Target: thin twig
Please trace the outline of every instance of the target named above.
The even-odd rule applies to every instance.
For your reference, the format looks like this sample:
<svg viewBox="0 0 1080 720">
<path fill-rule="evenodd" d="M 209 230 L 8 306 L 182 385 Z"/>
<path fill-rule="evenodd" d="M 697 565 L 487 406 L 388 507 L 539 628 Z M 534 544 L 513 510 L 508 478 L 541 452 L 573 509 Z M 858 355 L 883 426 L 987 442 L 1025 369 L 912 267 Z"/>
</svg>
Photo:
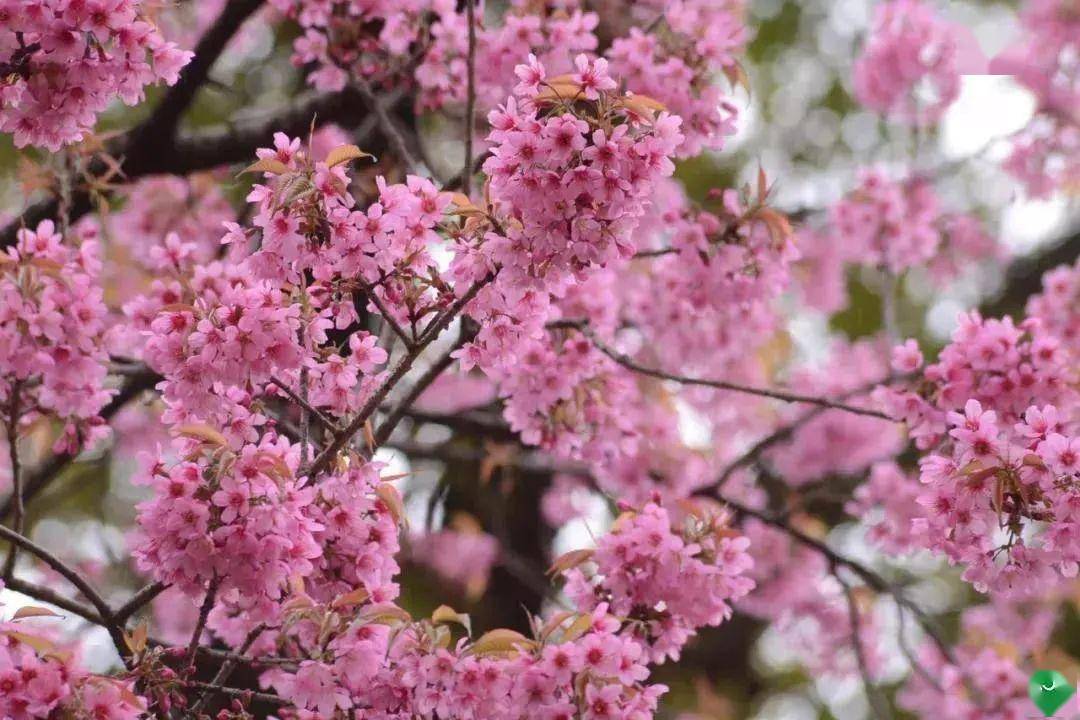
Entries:
<svg viewBox="0 0 1080 720">
<path fill-rule="evenodd" d="M 294 391 L 290 389 L 284 381 L 272 375 L 268 381 L 282 390 L 287 397 L 307 412 L 313 416 L 328 430 L 334 435 L 339 429 L 334 421 L 312 405 L 301 396 Z"/>
<path fill-rule="evenodd" d="M 352 82 L 362 96 L 370 105 L 377 119 L 379 127 L 390 142 L 394 151 L 402 161 L 409 171 L 413 171 L 420 166 L 409 149 L 400 129 L 387 112 L 386 108 L 365 79 L 360 77 L 353 77 Z"/>
<path fill-rule="evenodd" d="M 859 407 L 822 397 L 805 395 L 767 388 L 759 388 L 726 381 L 690 377 L 678 375 L 642 365 L 623 353 L 616 350 L 602 341 L 586 321 L 571 320 L 550 325 L 556 327 L 567 327 L 577 329 L 587 337 L 595 347 L 614 361 L 630 370 L 645 375 L 682 384 L 700 386 L 760 396 L 792 403 L 799 403 L 816 405 L 829 409 L 841 410 L 855 414 L 889 420 L 894 419 L 880 411 Z"/>
<path fill-rule="evenodd" d="M 379 312 L 382 319 L 401 340 L 407 349 L 411 349 L 413 342 L 411 338 L 390 313 L 389 309 L 377 294 L 373 288 L 367 294 L 368 299 L 375 305 Z"/>
<path fill-rule="evenodd" d="M 199 681 L 189 680 L 184 683 L 188 687 L 203 690 L 215 694 L 241 699 L 249 699 L 253 701 L 282 706 L 290 706 L 292 702 L 273 694 L 213 684 Z"/>
<path fill-rule="evenodd" d="M 872 680 L 868 665 L 866 654 L 860 635 L 861 622 L 854 592 L 848 583 L 842 578 L 837 570 L 833 567 L 833 575 L 841 585 L 847 601 L 852 637 L 852 644 L 857 664 L 869 705 L 874 715 L 880 720 L 885 720 L 891 717 L 888 708 Z"/>
<path fill-rule="evenodd" d="M 0 524 L 0 538 L 8 541 L 37 557 L 71 583 L 93 606 L 100 616 L 121 657 L 127 662 L 130 657 L 130 651 L 127 647 L 122 631 L 114 620 L 112 612 L 99 593 L 78 573 L 50 552 L 22 535 L 15 532 Z"/>
<path fill-rule="evenodd" d="M 21 385 L 16 381 L 12 386 L 5 426 L 9 453 L 9 461 L 12 478 L 12 501 L 13 505 L 12 528 L 14 532 L 21 535 L 24 531 L 24 521 L 25 513 L 23 479 L 17 445 L 18 429 L 18 421 Z M 13 575 L 17 558 L 18 548 L 17 544 L 12 544 L 7 555 L 3 568 L 2 577 L 8 581 Z"/>
<path fill-rule="evenodd" d="M 870 588 L 878 592 L 891 594 L 898 603 L 909 609 L 927 634 L 950 663 L 957 666 L 953 652 L 938 630 L 920 607 L 907 598 L 901 589 L 890 583 L 874 571 L 858 562 L 839 554 L 823 542 L 806 534 L 793 526 L 785 519 L 775 517 L 745 505 L 726 496 L 719 496 L 720 500 L 738 513 L 746 516 L 753 517 L 780 530 L 798 542 L 822 554 L 829 562 L 831 566 L 841 566 L 849 569 Z"/>
<path fill-rule="evenodd" d="M 155 373 L 145 368 L 143 373 L 129 377 L 120 390 L 98 414 L 102 419 L 109 420 L 132 400 L 153 387 L 162 378 Z M 52 455 L 46 463 L 28 476 L 24 482 L 24 502 L 29 501 L 48 486 L 50 482 L 61 474 L 75 459 L 73 455 L 65 453 Z M 14 497 L 9 497 L 0 509 L 0 517 L 9 517 L 14 511 Z"/>
<path fill-rule="evenodd" d="M 345 429 L 335 437 L 328 447 L 320 453 L 304 473 L 309 477 L 314 477 L 326 469 L 337 453 L 347 445 L 351 439 L 364 425 L 385 399 L 391 390 L 408 372 L 423 351 L 452 321 L 486 284 L 490 282 L 494 276 L 490 275 L 477 282 L 460 298 L 456 301 L 425 330 L 412 348 L 410 348 L 388 377 L 372 395 Z"/>
<path fill-rule="evenodd" d="M 906 618 L 903 606 L 896 602 L 897 615 L 898 617 L 898 644 L 901 651 L 909 663 L 913 671 L 940 693 L 945 692 L 937 679 L 933 677 L 917 659 L 907 643 L 905 624 L 906 624 Z"/>
<path fill-rule="evenodd" d="M 113 615 L 114 619 L 118 624 L 122 625 L 133 615 L 144 606 L 152 601 L 165 590 L 170 586 L 161 582 L 152 582 L 141 589 L 137 592 L 121 607 L 114 611 Z"/>
<path fill-rule="evenodd" d="M 198 647 L 210 613 L 215 603 L 217 591 L 221 581 L 219 577 L 215 574 L 210 581 L 198 617 L 186 654 L 189 669 L 194 667 L 197 647 Z"/>
<path fill-rule="evenodd" d="M 235 668 L 261 634 L 269 627 L 264 623 L 260 623 L 249 632 L 242 644 L 238 649 L 236 655 L 225 660 L 212 680 L 210 685 L 218 687 L 224 687 Z M 200 711 L 208 700 L 211 694 L 211 690 L 205 689 L 191 710 L 192 715 L 197 717 Z"/>
<path fill-rule="evenodd" d="M 756 463 L 764 452 L 773 446 L 790 438 L 794 432 L 825 412 L 829 408 L 819 405 L 790 423 L 781 427 L 759 440 L 741 455 L 726 466 L 719 479 L 711 485 L 700 488 L 695 491 L 694 495 L 711 495 L 721 490 L 737 469 Z M 882 379 L 839 395 L 841 401 L 868 392 L 881 385 L 908 377 L 891 375 Z"/>
<path fill-rule="evenodd" d="M 475 119 L 476 89 L 475 84 L 476 31 L 475 24 L 475 0 L 466 0 L 466 14 L 468 30 L 467 75 L 467 92 L 465 116 L 464 157 L 464 166 L 462 172 L 462 191 L 467 197 L 470 193 L 472 184 L 473 142 Z"/>
</svg>

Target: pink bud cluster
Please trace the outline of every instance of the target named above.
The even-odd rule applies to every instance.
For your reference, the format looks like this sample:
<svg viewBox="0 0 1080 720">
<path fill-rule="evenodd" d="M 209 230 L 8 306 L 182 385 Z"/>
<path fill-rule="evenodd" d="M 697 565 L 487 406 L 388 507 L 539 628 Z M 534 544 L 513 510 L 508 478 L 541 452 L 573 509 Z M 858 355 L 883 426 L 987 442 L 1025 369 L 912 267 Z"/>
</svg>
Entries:
<svg viewBox="0 0 1080 720">
<path fill-rule="evenodd" d="M 139 0 L 4 0 L 0 5 L 0 76 L 0 131 L 13 133 L 16 146 L 37 145 L 57 152 L 63 145 L 79 141 L 93 128 L 98 114 L 117 96 L 130 106 L 142 100 L 145 86 L 161 81 L 172 85 L 193 55 L 164 40 L 156 28 L 144 18 L 144 3 Z"/>
<path fill-rule="evenodd" d="M 566 592 L 579 607 L 588 610 L 606 605 L 612 612 L 629 619 L 635 635 L 644 643 L 653 662 L 678 659 L 682 648 L 700 627 L 718 625 L 732 615 L 731 603 L 745 596 L 755 585 L 747 575 L 754 562 L 747 553 L 749 540 L 728 527 L 724 518 L 707 513 L 687 514 L 675 529 L 667 509 L 650 502 L 641 511 L 625 514 L 617 520 L 611 532 L 601 538 L 588 559 L 595 569 L 571 568 L 564 573 L 567 580 Z"/>
<path fill-rule="evenodd" d="M 20 423 L 28 423 L 40 417 L 56 418 L 64 423 L 63 433 L 54 446 L 54 452 L 76 452 L 108 433 L 97 414 L 112 394 L 104 388 L 108 358 L 103 346 L 107 312 L 98 280 L 101 269 L 97 242 L 89 238 L 75 246 L 67 243 L 52 221 L 42 221 L 35 230 L 19 229 L 15 246 L 0 252 L 0 403 L 10 416 L 12 407 Z"/>
<path fill-rule="evenodd" d="M 855 61 L 853 81 L 856 98 L 868 108 L 911 124 L 928 125 L 936 123 L 947 108 L 959 96 L 960 80 L 958 39 L 954 28 L 939 18 L 930 4 L 917 0 L 889 0 L 876 7 L 871 31 L 860 57 Z"/>
</svg>

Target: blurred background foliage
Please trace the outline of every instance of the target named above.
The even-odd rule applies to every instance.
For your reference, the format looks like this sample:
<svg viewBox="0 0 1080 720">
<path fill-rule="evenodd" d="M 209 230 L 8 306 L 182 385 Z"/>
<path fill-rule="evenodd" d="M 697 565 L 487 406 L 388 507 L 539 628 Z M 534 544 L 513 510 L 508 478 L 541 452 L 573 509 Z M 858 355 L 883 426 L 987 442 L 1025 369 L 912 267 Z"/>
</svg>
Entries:
<svg viewBox="0 0 1080 720">
<path fill-rule="evenodd" d="M 894 169 L 907 165 L 935 173 L 941 193 L 957 208 L 981 213 L 1015 255 L 1042 253 L 1076 224 L 1077 208 L 1064 198 L 1037 203 L 1014 196 L 1014 186 L 995 168 L 992 140 L 1022 125 L 1032 102 L 1005 78 L 966 77 L 962 97 L 938 130 L 920 137 L 860 109 L 851 97 L 849 71 L 873 9 L 870 0 L 749 0 L 748 19 L 753 35 L 746 62 L 753 92 L 736 98 L 744 113 L 741 132 L 724 151 L 681 162 L 676 174 L 693 196 L 703 201 L 709 190 L 749 182 L 760 164 L 774 181 L 777 204 L 810 225 L 820 222 L 820 210 L 851 186 L 857 167 L 875 164 Z M 812 679 L 784 662 L 784 652 L 757 621 L 738 615 L 734 620 L 704 632 L 688 647 L 681 664 L 659 667 L 655 677 L 672 688 L 666 704 L 669 716 L 685 710 L 701 720 L 753 717 L 759 720 L 850 719 L 866 715 L 856 680 L 832 683 Z M 124 529 L 130 525 L 138 492 L 127 483 L 132 461 L 115 459 L 106 454 L 76 463 L 29 507 L 29 523 L 43 543 L 91 563 L 103 563 L 119 598 L 140 585 L 136 576 L 107 560 L 124 557 Z M 450 444 L 468 458 L 451 462 L 415 460 L 407 466 L 413 506 L 441 488 L 473 488 L 449 493 L 437 517 L 456 510 L 476 515 L 485 527 L 500 523 L 514 552 L 541 562 L 551 531 L 538 521 L 537 502 L 551 476 L 525 477 L 497 469 L 487 483 L 476 484 L 484 449 L 463 436 Z M 185 118 L 187 132 L 215 129 L 267 115 L 310 92 L 289 59 L 296 27 L 284 22 L 252 32 L 241 51 L 224 56 Z M 523 580 L 518 572 L 499 566 L 480 597 L 450 587 L 423 569 L 406 568 L 402 576 L 403 605 L 421 615 L 444 603 L 473 614 L 475 627 L 524 626 L 523 606 L 535 609 L 539 601 L 534 585 L 544 577 Z M 973 266 L 945 292 L 933 290 L 917 270 L 902 279 L 897 298 L 897 319 L 904 335 L 918 337 L 924 348 L 942 346 L 957 311 L 993 297 L 1003 278 Z M 850 307 L 828 318 L 793 310 L 790 331 L 797 353 L 810 358 L 821 355 L 830 331 L 855 339 L 881 331 L 884 300 L 873 278 L 853 271 L 849 278 Z M 941 2 L 947 17 L 969 25 L 989 54 L 1004 48 L 1016 31 L 1014 2 Z M 31 169 L 19 160 L 8 136 L 0 136 L 0 206 L 15 214 L 26 205 Z M 452 119 L 429 117 L 416 120 L 433 165 L 458 166 L 460 125 Z M 104 116 L 99 128 L 106 133 L 131 127 L 147 114 L 162 91 L 151 88 L 147 102 L 135 108 L 117 107 Z M 1061 622 L 1062 650 L 1080 659 L 1080 615 L 1073 609 Z M 946 618 L 966 600 L 965 589 L 938 580 L 933 592 Z M 919 567 L 884 567 L 855 536 L 843 548 L 898 580 Z M 241 208 L 250 181 L 225 176 L 230 196 Z M 44 166 L 56 160 L 44 152 L 25 153 Z M 417 428 L 430 436 L 446 429 Z"/>
</svg>

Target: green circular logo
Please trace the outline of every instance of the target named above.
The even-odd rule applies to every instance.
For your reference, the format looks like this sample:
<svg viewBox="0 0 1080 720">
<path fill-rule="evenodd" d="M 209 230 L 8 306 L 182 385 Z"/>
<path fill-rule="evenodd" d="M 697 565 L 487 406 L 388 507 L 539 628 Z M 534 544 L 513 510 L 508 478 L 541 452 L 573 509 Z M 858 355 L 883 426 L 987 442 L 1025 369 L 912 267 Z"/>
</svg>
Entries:
<svg viewBox="0 0 1080 720">
<path fill-rule="evenodd" d="M 1072 696 L 1076 693 L 1076 689 L 1071 685 L 1061 673 L 1053 670 L 1038 670 L 1031 677 L 1029 681 L 1029 694 L 1033 702 L 1047 717 L 1051 716 L 1067 703 Z"/>
</svg>

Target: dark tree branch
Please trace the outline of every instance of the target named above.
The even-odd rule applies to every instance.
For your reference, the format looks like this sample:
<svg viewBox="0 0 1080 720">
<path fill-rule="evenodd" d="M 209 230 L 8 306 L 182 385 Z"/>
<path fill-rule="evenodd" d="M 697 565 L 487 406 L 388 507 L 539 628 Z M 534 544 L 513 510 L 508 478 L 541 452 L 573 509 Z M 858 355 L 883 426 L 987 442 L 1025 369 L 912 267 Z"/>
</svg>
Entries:
<svg viewBox="0 0 1080 720">
<path fill-rule="evenodd" d="M 151 602 L 159 595 L 169 587 L 169 585 L 161 582 L 152 582 L 144 587 L 133 595 L 128 601 L 113 613 L 113 617 L 117 623 L 122 625 L 141 608 Z"/>
<path fill-rule="evenodd" d="M 896 587 L 874 571 L 858 562 L 839 554 L 822 541 L 812 537 L 790 524 L 786 519 L 776 517 L 752 508 L 725 496 L 719 496 L 720 500 L 741 515 L 752 517 L 780 530 L 793 539 L 823 555 L 832 567 L 844 567 L 851 571 L 866 585 L 877 592 L 892 595 L 897 603 L 909 609 L 946 659 L 953 665 L 957 664 L 951 648 L 923 610 L 906 596 L 901 589 Z"/>
<path fill-rule="evenodd" d="M 250 648 L 258 638 L 267 628 L 266 623 L 260 623 L 250 631 L 235 655 L 225 660 L 211 682 L 210 686 L 223 687 L 230 677 L 233 671 L 246 655 Z M 211 694 L 211 690 L 205 690 L 191 710 L 192 716 L 199 717 L 199 711 L 205 706 Z"/>
<path fill-rule="evenodd" d="M 410 408 L 424 392 L 453 362 L 452 353 L 464 343 L 465 339 L 464 334 L 436 360 L 431 365 L 402 398 L 376 430 L 374 439 L 375 447 L 379 447 L 386 443 L 397 426 Z"/>
<path fill-rule="evenodd" d="M 6 582 L 6 587 L 11 590 L 41 601 L 48 603 L 97 625 L 105 626 L 105 621 L 99 613 L 92 608 L 70 599 L 47 587 L 34 584 L 14 577 Z"/>
<path fill-rule="evenodd" d="M 210 71 L 233 36 L 244 22 L 263 5 L 263 0 L 228 0 L 221 14 L 200 39 L 194 50 L 194 56 L 189 64 L 183 68 L 178 82 L 172 86 L 154 110 L 149 119 L 140 126 L 131 137 L 130 148 L 150 153 L 164 141 L 170 141 L 175 137 L 181 117 L 193 102 L 199 90 L 208 80 Z M 128 164 L 136 167 L 145 160 L 138 155 L 129 153 Z"/>
<path fill-rule="evenodd" d="M 1009 314 L 1016 316 L 1022 315 L 1027 299 L 1041 291 L 1042 276 L 1047 272 L 1061 265 L 1070 265 L 1080 258 L 1080 227 L 1074 227 L 1069 235 L 1040 254 L 1016 259 L 1006 272 L 1002 291 L 994 298 L 980 305 L 980 312 L 986 317 L 997 317 Z"/>
<path fill-rule="evenodd" d="M 138 163 L 125 161 L 123 165 L 124 177 L 129 182 L 145 176 L 164 173 L 181 175 L 248 160 L 257 148 L 269 145 L 275 132 L 280 131 L 292 136 L 302 135 L 308 131 L 314 118 L 319 125 L 334 122 L 350 129 L 361 128 L 360 142 L 371 135 L 373 124 L 367 123 L 368 107 L 357 91 L 347 90 L 340 93 L 316 96 L 262 119 L 238 124 L 228 129 L 172 139 L 155 139 L 144 134 L 140 127 L 110 143 L 108 149 L 110 155 L 137 159 Z M 0 235 L 0 247 L 15 245 L 17 231 L 22 227 L 34 228 L 40 221 L 56 217 L 58 210 L 58 200 L 51 198 L 38 202 L 5 227 Z M 72 194 L 70 217 L 73 222 L 93 209 L 91 198 L 84 189 Z M 101 174 L 108 169 L 102 161 L 90 163 L 90 174 Z M 384 102 L 399 103 L 405 95 L 393 92 Z M 134 142 L 139 136 L 153 147 L 146 149 Z"/>
<path fill-rule="evenodd" d="M 467 78 L 467 91 L 465 117 L 464 156 L 464 165 L 461 175 L 462 192 L 467 196 L 471 194 L 473 153 L 473 140 L 475 120 L 476 89 L 475 80 L 476 32 L 475 4 L 477 0 L 466 0 L 466 17 L 468 25 Z"/>
</svg>

